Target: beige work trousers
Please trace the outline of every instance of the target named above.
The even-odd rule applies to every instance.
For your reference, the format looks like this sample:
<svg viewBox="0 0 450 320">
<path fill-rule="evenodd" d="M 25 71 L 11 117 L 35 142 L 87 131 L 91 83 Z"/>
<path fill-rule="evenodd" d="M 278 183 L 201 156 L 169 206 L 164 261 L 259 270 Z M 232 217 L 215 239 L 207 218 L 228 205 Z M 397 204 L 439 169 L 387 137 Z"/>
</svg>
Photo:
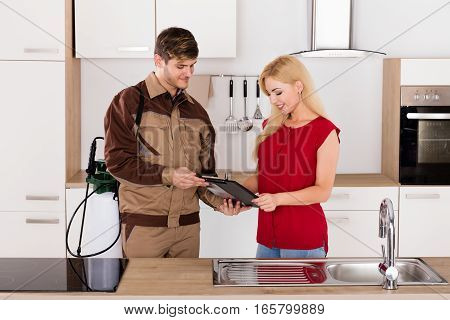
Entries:
<svg viewBox="0 0 450 320">
<path fill-rule="evenodd" d="M 199 258 L 200 230 L 200 223 L 190 225 L 175 227 L 176 228 L 139 226 L 134 226 L 127 240 L 125 238 L 125 224 L 122 225 L 122 244 L 124 256 L 128 258 Z"/>
</svg>

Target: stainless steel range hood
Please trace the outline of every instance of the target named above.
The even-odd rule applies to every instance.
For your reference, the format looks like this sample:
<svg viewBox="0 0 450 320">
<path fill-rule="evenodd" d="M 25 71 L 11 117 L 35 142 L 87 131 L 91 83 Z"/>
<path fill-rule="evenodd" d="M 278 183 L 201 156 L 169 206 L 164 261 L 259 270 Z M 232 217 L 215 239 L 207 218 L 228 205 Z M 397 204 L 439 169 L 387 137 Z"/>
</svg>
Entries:
<svg viewBox="0 0 450 320">
<path fill-rule="evenodd" d="M 298 55 L 302 57 L 327 58 L 332 57 L 362 57 L 372 53 L 385 54 L 380 52 L 356 49 L 352 48 L 352 12 L 353 0 L 309 0 L 308 5 L 310 14 L 308 24 L 308 32 L 311 37 L 311 50 L 292 53 L 292 55 Z"/>
</svg>

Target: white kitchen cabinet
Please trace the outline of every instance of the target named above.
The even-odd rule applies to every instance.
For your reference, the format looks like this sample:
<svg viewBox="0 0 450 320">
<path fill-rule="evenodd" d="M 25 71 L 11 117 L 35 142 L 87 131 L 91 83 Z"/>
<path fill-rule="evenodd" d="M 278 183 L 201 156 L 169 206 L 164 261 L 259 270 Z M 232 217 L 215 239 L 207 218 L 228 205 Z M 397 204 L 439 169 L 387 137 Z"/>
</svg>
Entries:
<svg viewBox="0 0 450 320">
<path fill-rule="evenodd" d="M 382 257 L 381 244 L 386 244 L 386 239 L 380 239 L 378 236 L 379 211 L 325 211 L 328 227 L 328 236 L 329 246 L 328 257 Z M 398 241 L 398 211 L 395 211 L 396 236 Z"/>
<path fill-rule="evenodd" d="M 388 198 L 392 201 L 395 213 L 396 226 L 398 226 L 399 217 L 398 212 L 398 187 L 334 187 L 330 198 L 327 202 L 321 204 L 325 212 L 328 225 L 329 248 L 328 257 L 381 257 L 381 243 L 386 243 L 386 239 L 381 240 L 378 238 L 379 210 L 381 202 L 384 198 Z M 396 227 L 396 234 L 398 234 L 398 227 Z"/>
<path fill-rule="evenodd" d="M 117 237 L 119 230 L 119 221 L 117 204 L 109 202 L 108 199 L 104 203 L 105 197 L 109 197 L 109 193 L 105 193 L 99 196 L 101 197 L 96 199 L 98 206 L 92 206 L 94 200 L 93 196 L 88 199 L 88 204 L 86 210 L 82 241 L 82 255 L 91 254 L 105 249 L 114 242 Z M 72 188 L 66 190 L 66 217 L 67 227 L 77 207 L 85 197 L 86 188 Z M 73 219 L 69 235 L 69 242 L 70 250 L 75 254 L 78 247 L 83 210 L 82 205 Z M 122 247 L 121 236 L 118 241 L 106 252 L 98 256 L 105 258 L 122 258 Z M 72 257 L 71 253 L 67 252 L 67 257 Z M 98 212 L 95 208 L 101 209 Z M 91 187 L 89 192 L 93 191 Z"/>
<path fill-rule="evenodd" d="M 205 258 L 229 258 L 233 257 L 242 258 L 255 258 L 257 244 L 256 239 L 258 209 L 253 209 L 235 216 L 228 217 L 211 209 L 203 208 L 201 212 L 201 234 L 200 257 Z M 378 211 L 325 211 L 328 225 L 329 247 L 328 257 L 381 257 L 381 243 L 385 243 L 386 239 L 378 239 Z M 398 211 L 395 216 L 398 217 Z"/>
<path fill-rule="evenodd" d="M 65 216 L 63 211 L 61 212 L 0 212 L 0 257 L 15 257 L 66 258 L 65 247 Z"/>
<path fill-rule="evenodd" d="M 381 202 L 385 198 L 389 198 L 393 204 L 394 210 L 398 210 L 398 187 L 334 187 L 332 190 L 332 194 L 327 202 L 321 204 L 322 208 L 326 210 L 379 210 Z"/>
<path fill-rule="evenodd" d="M 392 200 L 395 212 L 396 224 L 396 232 L 398 236 L 398 187 L 335 187 L 329 201 L 322 204 L 328 223 L 329 248 L 328 257 L 381 257 L 381 243 L 386 243 L 386 239 L 378 239 L 379 208 L 382 200 L 387 197 Z M 255 258 L 257 245 L 256 238 L 258 210 L 254 209 L 232 217 L 228 217 L 207 207 L 202 204 L 201 215 L 201 240 L 200 257 L 242 257 Z"/>
<path fill-rule="evenodd" d="M 402 186 L 400 189 L 400 232 L 399 255 L 403 257 L 427 257 L 450 256 L 450 239 L 449 235 L 450 227 L 450 187 L 410 187 Z"/>
<path fill-rule="evenodd" d="M 203 205 L 202 204 L 200 212 L 201 229 L 200 236 L 200 258 L 255 258 L 257 246 L 256 238 L 258 211 L 257 209 L 252 209 L 244 212 L 236 216 L 226 216 L 221 213 Z"/>
<path fill-rule="evenodd" d="M 236 0 L 190 0 L 188 5 L 185 0 L 156 0 L 156 30 L 157 34 L 164 29 L 173 26 L 185 28 L 191 31 L 195 37 L 199 47 L 199 57 L 204 58 L 229 58 L 236 57 Z"/>
<path fill-rule="evenodd" d="M 23 212 L 27 211 L 46 212 L 63 212 L 65 208 L 65 86 L 65 66 L 63 62 L 34 61 L 0 61 L 0 86 L 1 90 L 0 113 L 0 148 L 2 155 L 0 174 L 2 181 L 0 185 L 0 211 L 10 211 Z"/>
<path fill-rule="evenodd" d="M 131 1 L 121 0 L 75 0 L 75 25 L 76 57 L 81 58 L 153 58 L 155 38 L 155 0 L 135 0 Z"/>
<path fill-rule="evenodd" d="M 0 19 L 1 23 L 0 34 L 0 60 L 64 60 L 65 56 L 65 2 L 61 0 L 2 0 L 0 7 Z"/>
<path fill-rule="evenodd" d="M 401 59 L 400 84 L 402 86 L 408 86 L 427 85 L 429 86 L 450 85 L 450 59 Z"/>
</svg>

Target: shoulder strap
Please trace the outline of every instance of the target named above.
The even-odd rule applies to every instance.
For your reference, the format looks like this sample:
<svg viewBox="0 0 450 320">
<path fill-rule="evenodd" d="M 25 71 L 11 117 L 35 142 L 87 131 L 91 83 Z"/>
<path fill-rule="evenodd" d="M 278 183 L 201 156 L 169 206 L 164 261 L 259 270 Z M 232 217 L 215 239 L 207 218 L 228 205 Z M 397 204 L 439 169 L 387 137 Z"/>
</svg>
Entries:
<svg viewBox="0 0 450 320">
<path fill-rule="evenodd" d="M 141 90 L 138 86 L 134 86 L 139 92 L 139 103 L 136 115 L 135 122 L 138 128 L 140 127 L 141 120 L 144 106 L 144 96 Z"/>
</svg>

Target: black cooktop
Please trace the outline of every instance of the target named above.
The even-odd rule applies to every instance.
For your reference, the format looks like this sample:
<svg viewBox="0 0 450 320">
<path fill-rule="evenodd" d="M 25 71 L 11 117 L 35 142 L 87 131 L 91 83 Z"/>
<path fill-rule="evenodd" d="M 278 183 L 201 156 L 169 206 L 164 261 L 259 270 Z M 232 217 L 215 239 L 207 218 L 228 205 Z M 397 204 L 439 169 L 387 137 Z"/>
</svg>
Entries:
<svg viewBox="0 0 450 320">
<path fill-rule="evenodd" d="M 65 259 L 57 258 L 0 258 L 0 291 L 16 292 L 17 291 L 36 291 L 59 292 L 113 292 L 117 290 L 118 285 L 128 263 L 128 259 L 108 258 L 88 258 L 84 259 L 72 258 Z"/>
</svg>

